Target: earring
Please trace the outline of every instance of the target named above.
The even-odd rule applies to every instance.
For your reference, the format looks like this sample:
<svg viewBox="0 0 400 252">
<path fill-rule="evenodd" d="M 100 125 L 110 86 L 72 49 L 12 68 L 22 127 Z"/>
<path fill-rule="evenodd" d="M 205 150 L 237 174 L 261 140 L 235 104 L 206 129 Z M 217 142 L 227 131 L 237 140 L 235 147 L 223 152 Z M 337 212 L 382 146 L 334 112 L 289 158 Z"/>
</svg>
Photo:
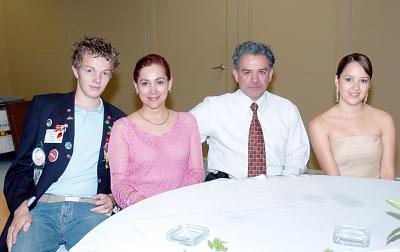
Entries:
<svg viewBox="0 0 400 252">
<path fill-rule="evenodd" d="M 336 103 L 339 103 L 339 91 L 337 87 L 336 90 Z"/>
<path fill-rule="evenodd" d="M 368 99 L 368 91 L 367 93 L 364 99 L 363 98 L 363 103 L 366 104 Z"/>
</svg>

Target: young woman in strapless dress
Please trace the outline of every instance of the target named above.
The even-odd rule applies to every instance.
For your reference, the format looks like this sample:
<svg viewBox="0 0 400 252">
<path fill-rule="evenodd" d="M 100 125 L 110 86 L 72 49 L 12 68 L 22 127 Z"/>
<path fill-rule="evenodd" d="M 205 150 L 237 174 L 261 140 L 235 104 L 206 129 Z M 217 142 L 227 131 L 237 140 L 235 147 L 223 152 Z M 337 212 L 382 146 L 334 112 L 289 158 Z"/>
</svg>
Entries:
<svg viewBox="0 0 400 252">
<path fill-rule="evenodd" d="M 310 122 L 309 129 L 311 144 L 321 167 L 327 175 L 346 176 L 360 176 L 395 180 L 396 133 L 394 122 L 391 114 L 367 104 L 368 93 L 371 86 L 372 72 L 372 64 L 366 55 L 354 53 L 344 57 L 339 63 L 335 78 L 336 90 L 336 105 L 315 118 Z"/>
</svg>

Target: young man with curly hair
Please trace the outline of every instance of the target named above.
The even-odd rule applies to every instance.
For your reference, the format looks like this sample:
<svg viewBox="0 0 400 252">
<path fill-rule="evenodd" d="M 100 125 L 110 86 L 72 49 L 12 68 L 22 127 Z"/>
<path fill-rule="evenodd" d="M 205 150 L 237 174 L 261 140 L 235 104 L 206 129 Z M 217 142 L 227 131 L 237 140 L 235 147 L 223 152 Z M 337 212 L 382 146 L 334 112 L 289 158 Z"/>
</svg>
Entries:
<svg viewBox="0 0 400 252">
<path fill-rule="evenodd" d="M 110 215 L 115 204 L 110 189 L 110 177 L 108 163 L 107 150 L 110 132 L 114 121 L 125 115 L 122 111 L 101 99 L 102 95 L 119 63 L 118 54 L 111 44 L 99 37 L 85 37 L 75 45 L 72 58 L 72 70 L 77 82 L 76 90 L 63 94 L 59 93 L 40 95 L 33 97 L 25 122 L 20 148 L 13 163 L 5 176 L 4 192 L 11 215 L 1 235 L 0 251 L 24 251 L 56 251 L 62 243 L 68 250 L 78 242 L 84 235 Z"/>
</svg>

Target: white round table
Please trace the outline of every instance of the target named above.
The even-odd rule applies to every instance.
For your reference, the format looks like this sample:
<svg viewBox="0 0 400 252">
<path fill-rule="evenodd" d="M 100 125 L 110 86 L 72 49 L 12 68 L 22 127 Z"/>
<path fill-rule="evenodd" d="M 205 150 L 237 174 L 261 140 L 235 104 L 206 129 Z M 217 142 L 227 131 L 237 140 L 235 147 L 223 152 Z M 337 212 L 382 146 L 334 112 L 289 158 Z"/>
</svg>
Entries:
<svg viewBox="0 0 400 252">
<path fill-rule="evenodd" d="M 227 242 L 228 252 L 287 251 L 323 251 L 328 248 L 334 251 L 400 251 L 400 239 L 386 245 L 386 238 L 393 229 L 400 226 L 400 211 L 386 203 L 384 199 L 391 198 L 400 199 L 400 182 L 354 177 L 338 177 L 307 175 L 290 177 L 253 178 L 236 180 L 222 179 L 182 188 L 157 195 L 127 208 L 103 222 L 83 238 L 71 251 L 176 251 L 180 252 L 213 251 L 208 247 L 207 240 L 218 238 Z M 195 224 L 208 228 L 210 232 L 207 239 L 195 246 L 186 246 L 166 240 L 166 232 L 181 224 Z M 334 244 L 333 239 L 334 228 L 338 225 L 347 225 L 367 228 L 370 232 L 370 245 L 366 248 L 356 248 Z"/>
</svg>

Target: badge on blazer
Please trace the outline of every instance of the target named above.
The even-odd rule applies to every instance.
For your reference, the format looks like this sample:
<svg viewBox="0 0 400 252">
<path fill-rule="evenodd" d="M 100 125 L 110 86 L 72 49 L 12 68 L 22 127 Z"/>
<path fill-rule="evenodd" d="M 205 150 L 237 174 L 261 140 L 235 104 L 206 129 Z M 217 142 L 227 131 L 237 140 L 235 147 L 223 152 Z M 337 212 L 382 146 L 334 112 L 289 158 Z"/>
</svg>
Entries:
<svg viewBox="0 0 400 252">
<path fill-rule="evenodd" d="M 32 153 L 32 159 L 33 163 L 37 166 L 44 166 L 45 160 L 45 153 L 43 149 L 39 147 L 38 147 L 34 149 Z"/>
<path fill-rule="evenodd" d="M 63 124 L 65 125 L 56 125 L 55 129 L 47 129 L 46 132 L 45 136 L 44 143 L 62 143 L 62 140 L 65 132 L 68 127 L 68 124 Z"/>
<path fill-rule="evenodd" d="M 47 129 L 46 132 L 45 136 L 44 143 L 62 143 L 63 136 L 63 132 L 58 132 L 57 130 L 53 129 Z"/>
<path fill-rule="evenodd" d="M 34 169 L 34 174 L 33 176 L 34 184 L 37 185 L 42 174 L 42 170 L 44 169 Z"/>
<path fill-rule="evenodd" d="M 46 124 L 47 127 L 50 127 L 52 124 L 52 120 L 51 119 L 47 119 Z"/>
<path fill-rule="evenodd" d="M 59 153 L 57 149 L 53 149 L 49 152 L 48 156 L 48 160 L 51 162 L 55 162 L 58 158 Z"/>
<path fill-rule="evenodd" d="M 72 143 L 70 142 L 66 142 L 65 144 L 65 148 L 68 150 L 70 150 L 72 147 Z"/>
</svg>

